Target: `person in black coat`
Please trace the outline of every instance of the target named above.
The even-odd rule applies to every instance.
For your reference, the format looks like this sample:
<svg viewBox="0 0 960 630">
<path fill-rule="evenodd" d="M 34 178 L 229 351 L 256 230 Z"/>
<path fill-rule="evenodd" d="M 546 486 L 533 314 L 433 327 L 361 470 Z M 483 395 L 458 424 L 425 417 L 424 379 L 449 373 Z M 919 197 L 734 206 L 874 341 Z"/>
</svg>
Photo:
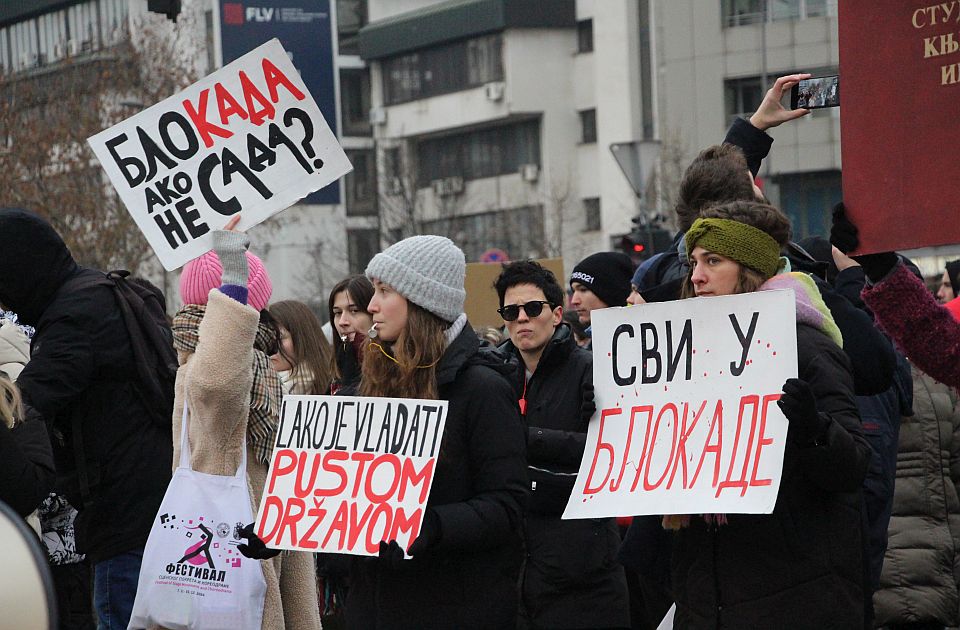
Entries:
<svg viewBox="0 0 960 630">
<path fill-rule="evenodd" d="M 449 405 L 433 483 L 418 538 L 405 551 L 413 558 L 406 561 L 396 541 L 384 541 L 379 558 L 357 558 L 352 564 L 346 604 L 346 624 L 352 628 L 508 628 L 516 626 L 518 601 L 517 585 L 522 559 L 522 515 L 528 487 L 523 430 L 515 397 L 498 364 L 479 354 L 480 342 L 463 314 L 465 263 L 463 253 L 448 239 L 437 236 L 414 236 L 393 245 L 372 259 L 366 270 L 376 289 L 367 309 L 373 315 L 374 337 L 367 344 L 359 389 L 360 395 L 448 400 Z"/>
<path fill-rule="evenodd" d="M 861 526 L 861 487 L 872 451 L 860 425 L 847 358 L 840 348 L 840 334 L 812 281 L 802 273 L 779 274 L 779 248 L 789 239 L 790 221 L 776 209 L 760 203 L 736 202 L 706 209 L 687 233 L 686 247 L 692 265 L 683 295 L 727 295 L 758 290 L 792 288 L 797 302 L 798 378 L 787 379 L 778 403 L 789 424 L 780 487 L 772 515 L 722 515 L 668 516 L 663 524 L 676 529 L 672 559 L 672 584 L 677 606 L 674 628 L 862 628 L 864 619 Z"/>
<path fill-rule="evenodd" d="M 526 426 L 531 495 L 524 520 L 527 555 L 521 582 L 521 621 L 529 628 L 630 628 L 626 575 L 615 557 L 621 540 L 615 518 L 560 520 L 575 481 L 585 447 L 587 426 L 594 411 L 591 354 L 577 345 L 569 326 L 563 322 L 563 291 L 552 273 L 531 260 L 506 264 L 494 284 L 499 297 L 501 314 L 511 337 L 492 353 L 512 370 L 511 378 Z"/>
<path fill-rule="evenodd" d="M 100 285 L 76 290 L 70 286 L 90 278 L 103 278 L 103 273 L 77 265 L 58 233 L 41 217 L 23 210 L 0 209 L 0 232 L 4 237 L 4 247 L 0 251 L 0 303 L 18 313 L 22 322 L 36 328 L 31 347 L 32 357 L 17 381 L 26 403 L 35 408 L 52 427 L 54 456 L 58 474 L 58 493 L 67 496 L 79 512 L 75 525 L 78 552 L 86 553 L 94 564 L 96 603 L 104 627 L 125 625 L 133 605 L 143 547 L 171 476 L 172 446 L 170 427 L 154 422 L 139 392 L 132 347 L 121 312 L 111 289 Z"/>
<path fill-rule="evenodd" d="M 15 385 L 5 375 L 0 374 L 0 441 L 0 500 L 6 503 L 24 518 L 33 513 L 54 487 L 55 475 L 51 446 L 44 422 L 36 411 L 20 403 L 20 397 Z"/>
</svg>

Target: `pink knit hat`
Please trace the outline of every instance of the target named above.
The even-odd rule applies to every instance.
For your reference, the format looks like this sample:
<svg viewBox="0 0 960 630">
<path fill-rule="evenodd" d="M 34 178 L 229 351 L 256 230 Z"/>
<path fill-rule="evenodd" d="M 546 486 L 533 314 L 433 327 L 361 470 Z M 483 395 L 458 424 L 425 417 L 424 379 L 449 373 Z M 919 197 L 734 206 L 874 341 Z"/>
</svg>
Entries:
<svg viewBox="0 0 960 630">
<path fill-rule="evenodd" d="M 180 277 L 179 286 L 182 301 L 186 304 L 206 304 L 210 290 L 221 286 L 222 266 L 215 252 L 211 251 L 187 263 L 184 267 Z M 254 254 L 246 252 L 249 270 L 248 277 L 248 305 L 259 311 L 266 307 L 272 294 L 272 283 L 262 261 Z"/>
</svg>

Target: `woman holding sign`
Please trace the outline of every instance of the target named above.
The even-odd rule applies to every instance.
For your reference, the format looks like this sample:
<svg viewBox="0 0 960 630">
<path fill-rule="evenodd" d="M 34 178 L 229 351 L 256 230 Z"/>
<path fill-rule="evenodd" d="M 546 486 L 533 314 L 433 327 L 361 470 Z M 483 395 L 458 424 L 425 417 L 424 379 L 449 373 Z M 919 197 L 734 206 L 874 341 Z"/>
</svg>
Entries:
<svg viewBox="0 0 960 630">
<path fill-rule="evenodd" d="M 812 280 L 802 273 L 782 273 L 781 249 L 790 237 L 790 221 L 776 208 L 755 202 L 735 202 L 705 209 L 686 235 L 686 249 L 691 269 L 684 284 L 684 297 L 720 296 L 772 289 L 793 289 L 797 299 L 798 378 L 787 379 L 779 404 L 789 423 L 781 484 L 772 515 L 733 515 L 713 514 L 664 517 L 664 527 L 676 530 L 672 567 L 673 590 L 677 605 L 675 628 L 857 628 L 863 626 L 860 490 L 870 456 L 870 447 L 863 436 L 855 402 L 849 363 L 843 351 L 840 335 Z"/>
<path fill-rule="evenodd" d="M 522 511 L 527 487 L 524 433 L 512 389 L 495 362 L 478 354 L 480 343 L 463 312 L 465 264 L 464 255 L 450 240 L 439 236 L 414 236 L 393 245 L 372 259 L 366 271 L 376 290 L 367 308 L 374 320 L 364 357 L 359 393 L 364 396 L 448 400 L 449 406 L 432 488 L 418 538 L 405 550 L 412 558 L 403 560 L 403 552 L 394 540 L 381 543 L 380 558 L 355 558 L 345 608 L 349 628 L 507 628 L 516 626 L 518 601 L 517 584 L 522 557 L 521 542 Z"/>
</svg>

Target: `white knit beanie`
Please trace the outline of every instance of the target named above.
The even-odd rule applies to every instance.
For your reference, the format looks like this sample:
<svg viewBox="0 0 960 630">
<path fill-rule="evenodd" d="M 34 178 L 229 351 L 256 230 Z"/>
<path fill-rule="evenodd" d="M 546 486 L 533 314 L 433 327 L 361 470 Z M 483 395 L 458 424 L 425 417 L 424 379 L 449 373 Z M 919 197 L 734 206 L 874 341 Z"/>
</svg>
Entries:
<svg viewBox="0 0 960 630">
<path fill-rule="evenodd" d="M 388 284 L 411 302 L 433 313 L 445 321 L 452 322 L 462 313 L 466 294 L 464 289 L 465 269 L 465 258 L 463 253 L 449 238 L 433 235 L 420 235 L 401 240 L 374 256 L 366 268 L 366 276 Z"/>
</svg>

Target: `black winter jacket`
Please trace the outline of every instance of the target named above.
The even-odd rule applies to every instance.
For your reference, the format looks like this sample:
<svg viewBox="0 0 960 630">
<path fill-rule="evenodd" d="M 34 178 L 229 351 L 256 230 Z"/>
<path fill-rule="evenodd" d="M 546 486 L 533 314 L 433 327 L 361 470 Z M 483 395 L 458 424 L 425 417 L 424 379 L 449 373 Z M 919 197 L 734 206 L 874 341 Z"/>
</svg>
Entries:
<svg viewBox="0 0 960 630">
<path fill-rule="evenodd" d="M 55 481 L 55 471 L 49 438 L 42 418 L 31 407 L 26 407 L 23 420 L 10 429 L 0 423 L 0 500 L 6 503 L 22 516 L 26 517 L 34 511 L 53 489 Z"/>
<path fill-rule="evenodd" d="M 450 403 L 428 507 L 439 517 L 440 539 L 436 546 L 411 559 L 393 565 L 378 558 L 358 558 L 353 561 L 346 604 L 347 626 L 353 629 L 515 628 L 518 608 L 517 586 L 522 558 L 521 523 L 528 485 L 523 431 L 516 402 L 511 389 L 497 365 L 478 354 L 480 342 L 469 323 L 444 353 L 437 370 L 439 397 Z"/>
<path fill-rule="evenodd" d="M 144 546 L 153 520 L 171 476 L 172 444 L 170 429 L 151 422 L 135 387 L 137 376 L 130 341 L 113 293 L 108 287 L 98 286 L 76 291 L 64 290 L 64 284 L 75 277 L 96 275 L 100 272 L 79 267 L 56 232 L 43 219 L 22 210 L 0 210 L 0 234 L 4 234 L 4 247 L 0 249 L 0 302 L 19 313 L 21 321 L 37 328 L 31 345 L 32 357 L 17 381 L 26 401 L 35 408 L 51 426 L 59 492 L 80 510 L 75 524 L 78 550 L 95 562 Z M 75 449 L 82 450 L 92 494 L 86 506 L 81 498 Z M 73 424 L 81 426 L 82 448 L 74 442 Z"/>
<path fill-rule="evenodd" d="M 583 454 L 589 420 L 581 417 L 583 384 L 592 384 L 592 355 L 577 345 L 568 325 L 560 324 L 546 347 L 533 374 L 527 380 L 525 365 L 513 343 L 508 340 L 495 349 L 496 356 L 513 370 L 511 377 L 517 399 L 526 397 L 527 452 L 531 491 L 528 510 L 524 520 L 527 555 L 521 585 L 522 615 L 532 628 L 597 628 L 630 627 L 627 586 L 623 568 L 615 558 L 621 538 L 614 518 L 566 520 L 560 519 L 570 495 Z"/>
<path fill-rule="evenodd" d="M 870 447 L 862 434 L 846 357 L 823 333 L 805 325 L 797 325 L 799 377 L 809 383 L 815 395 L 819 412 L 829 417 L 828 427 L 818 446 L 800 448 L 788 442 L 784 457 L 783 475 L 775 508 L 771 515 L 730 515 L 726 525 L 708 525 L 703 518 L 693 517 L 689 526 L 676 533 L 672 561 L 673 592 L 678 602 L 674 628 L 826 629 L 863 627 L 863 614 L 860 491 L 870 456 Z"/>
</svg>

